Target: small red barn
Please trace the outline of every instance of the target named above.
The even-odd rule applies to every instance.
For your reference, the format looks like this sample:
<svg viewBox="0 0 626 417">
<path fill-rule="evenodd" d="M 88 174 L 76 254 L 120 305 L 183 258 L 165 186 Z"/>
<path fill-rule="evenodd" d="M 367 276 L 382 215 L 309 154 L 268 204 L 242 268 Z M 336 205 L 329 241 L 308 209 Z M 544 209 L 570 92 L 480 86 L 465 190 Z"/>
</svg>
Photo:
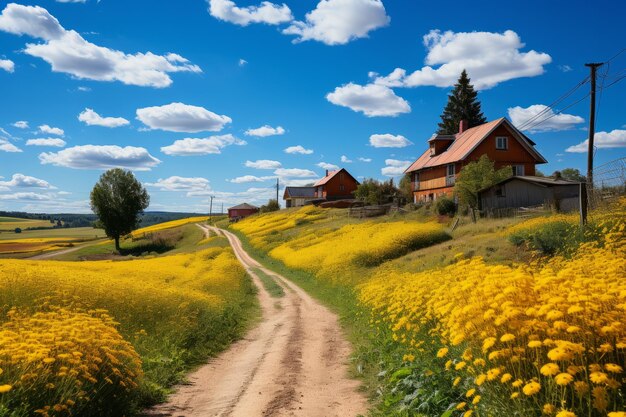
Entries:
<svg viewBox="0 0 626 417">
<path fill-rule="evenodd" d="M 360 183 L 345 169 L 344 168 L 334 171 L 326 171 L 326 176 L 318 181 L 314 184 L 315 190 L 315 198 L 320 199 L 333 200 L 354 199 L 354 193 Z"/>
<path fill-rule="evenodd" d="M 234 220 L 238 220 L 249 216 L 255 214 L 259 212 L 259 208 L 255 206 L 251 205 L 247 203 L 243 203 L 230 208 L 228 208 L 228 213 L 229 219 Z"/>
</svg>

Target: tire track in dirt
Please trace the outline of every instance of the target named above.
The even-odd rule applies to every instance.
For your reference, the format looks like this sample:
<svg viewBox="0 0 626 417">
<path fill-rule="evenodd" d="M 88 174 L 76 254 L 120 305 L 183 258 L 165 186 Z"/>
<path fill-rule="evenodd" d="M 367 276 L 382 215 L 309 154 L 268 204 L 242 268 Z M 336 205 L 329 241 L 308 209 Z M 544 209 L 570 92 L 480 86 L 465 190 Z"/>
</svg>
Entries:
<svg viewBox="0 0 626 417">
<path fill-rule="evenodd" d="M 270 417 L 294 416 L 299 417 L 350 417 L 367 412 L 367 400 L 358 390 L 359 383 L 348 378 L 348 365 L 350 347 L 343 336 L 336 316 L 297 286 L 274 272 L 263 267 L 246 253 L 237 237 L 230 232 L 207 226 L 201 226 L 206 230 L 225 236 L 233 248 L 235 254 L 252 278 L 259 291 L 258 296 L 262 312 L 261 322 L 241 340 L 232 345 L 229 349 L 190 375 L 188 384 L 179 386 L 168 402 L 148 410 L 147 415 L 169 417 L 253 417 L 257 416 Z M 254 271 L 258 268 L 274 278 L 278 284 L 285 288 L 285 295 L 278 301 L 268 295 Z M 277 301 L 281 305 L 280 309 L 274 308 Z"/>
</svg>

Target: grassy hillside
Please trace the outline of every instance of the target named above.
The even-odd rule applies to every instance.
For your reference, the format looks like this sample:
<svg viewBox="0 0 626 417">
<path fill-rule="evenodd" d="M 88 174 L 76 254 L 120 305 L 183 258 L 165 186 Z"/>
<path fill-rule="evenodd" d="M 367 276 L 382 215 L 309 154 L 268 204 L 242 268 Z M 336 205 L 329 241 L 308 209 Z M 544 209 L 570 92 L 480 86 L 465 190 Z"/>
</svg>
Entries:
<svg viewBox="0 0 626 417">
<path fill-rule="evenodd" d="M 50 227 L 55 226 L 47 220 L 27 219 L 11 217 L 0 217 L 0 232 L 9 232 L 13 232 L 17 228 L 25 229 L 30 228 L 46 227 Z M 0 233 L 1 237 L 2 233 Z"/>
<path fill-rule="evenodd" d="M 623 318 L 626 295 L 623 279 L 626 274 L 625 213 L 623 204 L 608 215 L 594 215 L 591 224 L 581 232 L 574 217 L 553 216 L 525 221 L 501 220 L 464 224 L 452 232 L 424 217 L 386 217 L 364 222 L 348 218 L 340 212 L 309 207 L 252 217 L 231 226 L 257 258 L 291 278 L 339 312 L 356 348 L 355 371 L 363 375 L 368 389 L 377 399 L 373 415 L 513 415 L 536 416 L 572 411 L 577 415 L 601 416 L 622 408 L 626 329 Z M 556 253 L 570 257 L 554 256 L 554 247 L 563 249 Z"/>
<path fill-rule="evenodd" d="M 40 415 L 120 416 L 131 414 L 137 407 L 162 399 L 167 388 L 182 378 L 186 371 L 223 349 L 242 333 L 248 320 L 256 311 L 253 287 L 245 271 L 236 259 L 224 238 L 213 237 L 204 250 L 125 262 L 105 261 L 68 262 L 48 261 L 3 260 L 0 270 L 0 407 L 0 416 L 31 416 L 36 409 Z"/>
</svg>

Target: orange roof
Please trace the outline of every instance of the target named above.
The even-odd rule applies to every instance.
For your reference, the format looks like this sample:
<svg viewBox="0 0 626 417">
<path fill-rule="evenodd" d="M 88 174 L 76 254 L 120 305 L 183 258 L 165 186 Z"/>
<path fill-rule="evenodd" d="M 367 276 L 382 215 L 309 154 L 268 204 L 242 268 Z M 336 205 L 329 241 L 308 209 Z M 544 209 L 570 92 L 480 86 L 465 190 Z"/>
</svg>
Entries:
<svg viewBox="0 0 626 417">
<path fill-rule="evenodd" d="M 358 185 L 359 182 L 344 168 L 343 168 L 333 171 L 329 171 L 327 175 L 323 178 L 317 181 L 313 186 L 315 187 L 319 186 L 324 185 L 340 172 L 343 171 L 353 178 Z"/>
<path fill-rule="evenodd" d="M 534 148 L 532 142 L 512 125 L 506 118 L 502 118 L 471 128 L 455 136 L 455 139 L 447 150 L 438 155 L 430 157 L 430 150 L 426 150 L 405 172 L 411 172 L 423 169 L 447 164 L 462 161 L 490 134 L 501 124 L 505 123 L 520 143 L 535 157 L 537 161 L 543 163 L 547 162 Z"/>
</svg>

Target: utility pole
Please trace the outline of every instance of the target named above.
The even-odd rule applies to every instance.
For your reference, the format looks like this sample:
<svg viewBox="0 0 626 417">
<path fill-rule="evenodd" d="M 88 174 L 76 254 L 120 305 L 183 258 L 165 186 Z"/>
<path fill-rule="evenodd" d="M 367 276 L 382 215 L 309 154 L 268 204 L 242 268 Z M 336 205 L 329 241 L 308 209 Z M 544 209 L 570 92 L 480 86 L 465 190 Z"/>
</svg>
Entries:
<svg viewBox="0 0 626 417">
<path fill-rule="evenodd" d="M 277 177 L 276 182 L 276 200 L 279 207 L 280 207 L 279 200 L 279 180 Z"/>
<path fill-rule="evenodd" d="M 210 219 L 210 223 L 212 224 L 212 205 L 214 197 L 214 196 L 210 195 L 212 196 L 208 196 L 210 197 L 210 211 L 209 215 Z"/>
<path fill-rule="evenodd" d="M 590 68 L 590 79 L 591 83 L 590 102 L 589 134 L 588 143 L 588 157 L 587 180 L 590 187 L 593 188 L 593 159 L 594 147 L 595 125 L 596 97 L 596 76 L 597 68 L 603 65 L 603 63 L 588 63 L 584 65 Z"/>
<path fill-rule="evenodd" d="M 221 208 L 221 212 L 219 213 L 224 214 L 224 204 L 222 201 Z"/>
</svg>

